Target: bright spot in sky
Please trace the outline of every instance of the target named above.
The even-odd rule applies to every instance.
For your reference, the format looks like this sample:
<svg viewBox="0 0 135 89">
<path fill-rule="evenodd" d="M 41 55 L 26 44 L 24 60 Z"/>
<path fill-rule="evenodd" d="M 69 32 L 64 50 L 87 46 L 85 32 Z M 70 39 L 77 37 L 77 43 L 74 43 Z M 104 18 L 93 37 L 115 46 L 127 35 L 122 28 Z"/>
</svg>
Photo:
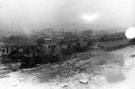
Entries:
<svg viewBox="0 0 135 89">
<path fill-rule="evenodd" d="M 84 21 L 88 22 L 92 22 L 99 17 L 99 14 L 82 14 L 81 16 Z"/>
<path fill-rule="evenodd" d="M 125 35 L 128 39 L 132 39 L 135 38 L 135 27 L 130 27 L 125 31 Z"/>
</svg>

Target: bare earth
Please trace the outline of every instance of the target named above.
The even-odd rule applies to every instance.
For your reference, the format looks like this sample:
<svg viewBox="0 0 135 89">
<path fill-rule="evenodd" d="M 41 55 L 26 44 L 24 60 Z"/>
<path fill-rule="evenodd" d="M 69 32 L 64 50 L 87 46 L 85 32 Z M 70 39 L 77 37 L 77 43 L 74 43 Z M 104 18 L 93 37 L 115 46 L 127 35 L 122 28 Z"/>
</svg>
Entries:
<svg viewBox="0 0 135 89">
<path fill-rule="evenodd" d="M 72 57 L 71 60 L 65 61 L 65 62 L 51 65 L 49 64 L 43 65 L 39 66 L 41 67 L 22 70 L 15 72 L 11 72 L 8 70 L 3 70 L 3 66 L 1 64 L 0 69 L 0 89 L 135 89 L 135 47 L 130 46 L 122 49 L 110 52 L 99 51 L 91 51 L 79 54 L 75 57 Z"/>
</svg>

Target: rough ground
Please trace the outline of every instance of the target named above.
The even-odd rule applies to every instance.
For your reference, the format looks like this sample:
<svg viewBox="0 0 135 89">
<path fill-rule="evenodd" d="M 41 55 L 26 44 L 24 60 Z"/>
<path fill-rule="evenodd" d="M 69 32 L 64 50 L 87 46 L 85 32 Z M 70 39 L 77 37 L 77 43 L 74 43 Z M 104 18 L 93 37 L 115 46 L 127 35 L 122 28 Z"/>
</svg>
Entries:
<svg viewBox="0 0 135 89">
<path fill-rule="evenodd" d="M 4 68 L 1 64 L 0 69 L 0 88 L 3 89 L 135 89 L 135 84 L 134 86 L 135 80 L 135 47 L 131 46 L 122 49 L 110 52 L 106 52 L 97 50 L 95 51 L 91 51 L 79 54 L 74 57 L 72 55 L 71 60 L 65 61 L 66 62 L 50 65 L 51 64 L 41 65 L 41 66 L 37 68 L 25 69 L 16 72 L 12 72 L 8 70 L 4 70 Z"/>
</svg>

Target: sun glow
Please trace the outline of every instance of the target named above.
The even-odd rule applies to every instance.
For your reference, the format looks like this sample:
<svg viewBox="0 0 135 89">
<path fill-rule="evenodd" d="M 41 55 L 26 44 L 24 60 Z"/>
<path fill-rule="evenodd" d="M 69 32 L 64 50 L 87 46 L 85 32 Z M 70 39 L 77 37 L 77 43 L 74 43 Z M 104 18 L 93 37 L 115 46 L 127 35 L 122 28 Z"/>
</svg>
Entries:
<svg viewBox="0 0 135 89">
<path fill-rule="evenodd" d="M 135 38 L 135 27 L 130 27 L 125 31 L 125 35 L 128 39 L 132 39 Z"/>
<path fill-rule="evenodd" d="M 81 17 L 84 21 L 88 22 L 92 22 L 98 18 L 99 16 L 99 14 L 82 14 Z"/>
</svg>

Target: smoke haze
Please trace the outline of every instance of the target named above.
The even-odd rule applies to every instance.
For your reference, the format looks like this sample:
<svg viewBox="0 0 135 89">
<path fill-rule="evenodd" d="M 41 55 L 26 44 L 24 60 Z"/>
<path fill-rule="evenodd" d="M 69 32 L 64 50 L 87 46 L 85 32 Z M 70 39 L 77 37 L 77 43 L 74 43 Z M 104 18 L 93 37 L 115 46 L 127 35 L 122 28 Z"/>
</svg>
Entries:
<svg viewBox="0 0 135 89">
<path fill-rule="evenodd" d="M 126 27 L 135 26 L 134 21 L 135 20 L 134 15 L 134 4 L 134 0 L 0 0 L 0 33 L 8 34 L 14 32 L 22 32 L 27 33 L 31 32 L 31 30 L 35 29 L 39 30 L 38 29 L 46 27 L 63 28 L 67 29 L 71 29 L 78 28 L 76 29 L 90 28 L 94 28 L 94 30 L 99 29 L 97 30 L 103 29 L 109 27 L 109 28 L 122 27 Z"/>
</svg>

